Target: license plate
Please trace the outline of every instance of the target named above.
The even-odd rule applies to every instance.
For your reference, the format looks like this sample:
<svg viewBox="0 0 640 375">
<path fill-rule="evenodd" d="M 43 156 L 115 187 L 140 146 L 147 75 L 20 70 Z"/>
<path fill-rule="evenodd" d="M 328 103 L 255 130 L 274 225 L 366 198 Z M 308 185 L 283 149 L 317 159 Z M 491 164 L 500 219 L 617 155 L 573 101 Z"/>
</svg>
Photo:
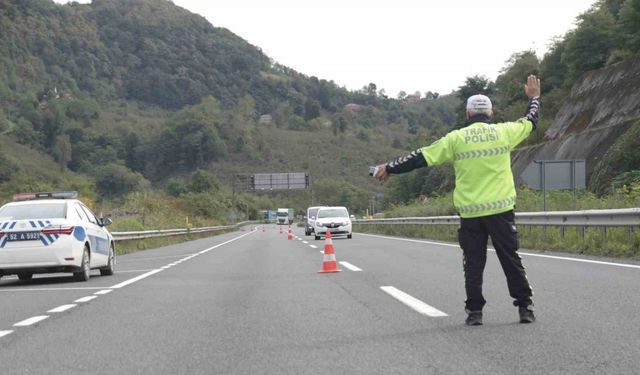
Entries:
<svg viewBox="0 0 640 375">
<path fill-rule="evenodd" d="M 19 232 L 15 233 L 6 233 L 8 241 L 28 241 L 39 240 L 40 238 L 40 232 Z"/>
</svg>

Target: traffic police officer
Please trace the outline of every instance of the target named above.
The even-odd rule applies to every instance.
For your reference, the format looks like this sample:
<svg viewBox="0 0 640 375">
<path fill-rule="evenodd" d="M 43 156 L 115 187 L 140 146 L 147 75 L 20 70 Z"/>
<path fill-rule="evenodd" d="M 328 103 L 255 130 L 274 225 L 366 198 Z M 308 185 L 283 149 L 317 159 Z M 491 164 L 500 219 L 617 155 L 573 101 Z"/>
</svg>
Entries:
<svg viewBox="0 0 640 375">
<path fill-rule="evenodd" d="M 417 168 L 449 162 L 453 162 L 456 177 L 453 203 L 461 218 L 461 226 L 459 230 L 459 243 L 463 253 L 466 299 L 467 325 L 482 325 L 482 310 L 486 302 L 482 293 L 483 273 L 486 262 L 488 236 L 490 237 L 507 280 L 509 292 L 519 310 L 520 323 L 530 323 L 535 321 L 533 310 L 532 292 L 521 259 L 518 254 L 518 240 L 513 211 L 516 201 L 516 192 L 511 167 L 510 152 L 530 134 L 537 126 L 540 104 L 540 79 L 530 74 L 525 85 L 525 92 L 530 100 L 524 117 L 514 122 L 490 124 L 489 120 L 492 115 L 492 104 L 489 98 L 483 95 L 475 95 L 468 98 L 466 107 L 467 127 L 452 131 L 429 146 L 414 151 L 409 155 L 379 166 L 375 177 L 382 181 L 388 180 L 390 174 L 405 173 Z"/>
</svg>

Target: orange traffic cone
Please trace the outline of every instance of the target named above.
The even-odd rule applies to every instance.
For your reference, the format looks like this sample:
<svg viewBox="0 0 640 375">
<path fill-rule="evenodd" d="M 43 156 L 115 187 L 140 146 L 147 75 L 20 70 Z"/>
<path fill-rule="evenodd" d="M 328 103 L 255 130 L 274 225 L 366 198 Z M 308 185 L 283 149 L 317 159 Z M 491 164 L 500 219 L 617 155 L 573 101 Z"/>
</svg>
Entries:
<svg viewBox="0 0 640 375">
<path fill-rule="evenodd" d="M 331 236 L 331 233 L 327 230 L 326 234 L 325 243 L 324 257 L 323 262 L 323 269 L 317 272 L 321 273 L 329 273 L 340 272 L 341 270 L 337 267 L 337 263 Z"/>
<path fill-rule="evenodd" d="M 291 227 L 289 227 L 288 234 L 288 240 L 293 240 L 293 235 Z"/>
</svg>

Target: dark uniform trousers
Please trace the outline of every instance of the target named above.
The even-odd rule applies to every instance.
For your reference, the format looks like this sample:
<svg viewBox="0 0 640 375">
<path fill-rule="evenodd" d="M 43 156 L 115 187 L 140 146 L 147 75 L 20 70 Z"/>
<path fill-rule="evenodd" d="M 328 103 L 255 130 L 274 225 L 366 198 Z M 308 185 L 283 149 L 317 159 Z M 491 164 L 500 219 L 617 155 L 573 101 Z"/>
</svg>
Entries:
<svg viewBox="0 0 640 375">
<path fill-rule="evenodd" d="M 467 299 L 465 303 L 467 311 L 481 311 L 486 302 L 482 294 L 483 274 L 487 257 L 487 244 L 489 235 L 507 280 L 510 296 L 515 299 L 514 306 L 527 306 L 532 305 L 532 290 L 527 279 L 525 270 L 520 257 L 517 252 L 519 246 L 516 227 L 514 223 L 515 215 L 512 210 L 503 213 L 477 218 L 461 218 L 461 226 L 459 230 L 459 242 L 463 252 L 463 263 L 465 279 L 465 286 Z"/>
</svg>

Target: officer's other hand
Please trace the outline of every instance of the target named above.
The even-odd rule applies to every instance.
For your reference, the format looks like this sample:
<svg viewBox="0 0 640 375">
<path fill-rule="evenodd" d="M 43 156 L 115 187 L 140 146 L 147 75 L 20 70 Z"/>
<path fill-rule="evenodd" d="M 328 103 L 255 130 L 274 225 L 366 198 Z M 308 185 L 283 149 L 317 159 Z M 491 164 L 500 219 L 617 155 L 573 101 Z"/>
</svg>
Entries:
<svg viewBox="0 0 640 375">
<path fill-rule="evenodd" d="M 540 90 L 540 79 L 539 79 L 534 75 L 529 75 L 527 79 L 527 83 L 525 85 L 525 92 L 528 98 L 532 98 L 535 97 L 540 96 L 541 91 Z"/>
<path fill-rule="evenodd" d="M 378 165 L 377 168 L 378 169 L 374 177 L 379 181 L 385 181 L 389 178 L 389 174 L 387 172 L 386 168 L 386 164 L 380 164 L 382 165 Z"/>
</svg>

